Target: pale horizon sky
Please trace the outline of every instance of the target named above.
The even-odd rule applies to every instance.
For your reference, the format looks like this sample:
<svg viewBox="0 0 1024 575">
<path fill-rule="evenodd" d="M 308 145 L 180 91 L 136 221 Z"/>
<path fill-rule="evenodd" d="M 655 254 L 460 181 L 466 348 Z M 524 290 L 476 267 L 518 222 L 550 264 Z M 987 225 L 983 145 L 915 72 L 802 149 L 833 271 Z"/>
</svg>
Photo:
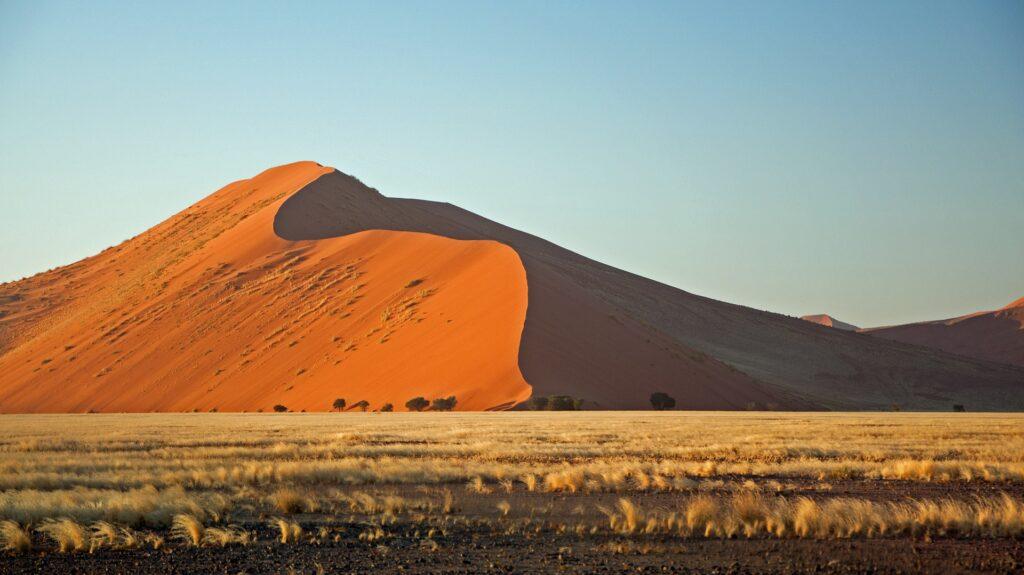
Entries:
<svg viewBox="0 0 1024 575">
<path fill-rule="evenodd" d="M 331 165 L 392 196 L 444 200 L 601 261 L 704 296 L 790 315 L 826 313 L 859 326 L 874 326 L 944 318 L 1003 306 L 1024 295 L 1024 5 L 1020 2 L 422 2 L 346 3 L 190 2 L 172 4 L 0 2 L 0 281 L 9 281 L 89 256 L 147 229 L 224 185 L 272 166 L 305 159 Z"/>
</svg>

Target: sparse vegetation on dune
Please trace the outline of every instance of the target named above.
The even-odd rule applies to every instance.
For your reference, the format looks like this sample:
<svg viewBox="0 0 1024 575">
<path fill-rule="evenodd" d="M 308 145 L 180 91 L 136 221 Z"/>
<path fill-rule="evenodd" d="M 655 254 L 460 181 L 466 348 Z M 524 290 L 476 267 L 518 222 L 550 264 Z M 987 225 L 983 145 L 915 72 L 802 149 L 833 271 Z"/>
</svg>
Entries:
<svg viewBox="0 0 1024 575">
<path fill-rule="evenodd" d="M 260 544 L 328 543 L 349 537 L 363 544 L 386 545 L 407 525 L 419 533 L 414 545 L 443 546 L 441 532 L 454 526 L 523 535 L 546 532 L 622 537 L 834 539 L 892 537 L 1020 537 L 1024 533 L 1024 415 L 680 413 L 396 413 L 387 417 L 350 410 L 341 428 L 333 414 L 279 415 L 261 414 L 18 416 L 0 417 L 0 548 L 13 555 L 35 549 L 69 553 L 164 546 L 214 548 Z M 900 485 L 898 496 L 885 486 Z"/>
</svg>

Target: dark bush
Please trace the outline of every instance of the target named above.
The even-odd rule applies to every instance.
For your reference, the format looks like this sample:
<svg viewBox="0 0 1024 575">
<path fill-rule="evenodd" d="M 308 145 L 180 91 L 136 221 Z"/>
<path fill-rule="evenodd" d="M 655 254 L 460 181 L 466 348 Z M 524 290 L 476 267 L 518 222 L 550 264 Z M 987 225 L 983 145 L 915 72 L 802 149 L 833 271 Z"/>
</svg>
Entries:
<svg viewBox="0 0 1024 575">
<path fill-rule="evenodd" d="M 659 411 L 673 409 L 676 405 L 676 400 L 664 392 L 655 392 L 650 397 L 650 402 L 653 408 L 654 409 Z"/>
<path fill-rule="evenodd" d="M 446 398 L 438 398 L 434 399 L 431 405 L 431 411 L 452 411 L 456 405 L 457 401 L 455 396 L 450 396 Z"/>
<path fill-rule="evenodd" d="M 369 402 L 365 400 L 362 400 L 352 405 L 352 409 L 358 409 L 363 412 L 367 411 L 369 406 Z"/>
<path fill-rule="evenodd" d="M 394 408 L 393 404 L 391 403 L 385 403 L 380 409 L 381 412 L 393 412 Z"/>
<path fill-rule="evenodd" d="M 430 404 L 426 399 L 421 396 L 420 397 L 416 397 L 406 402 L 405 406 L 409 411 L 413 411 L 420 412 L 427 408 Z"/>
<path fill-rule="evenodd" d="M 273 411 L 279 413 L 287 412 L 289 410 L 286 406 L 279 404 L 273 406 Z"/>
<path fill-rule="evenodd" d="M 346 407 L 346 400 L 342 398 L 338 398 L 333 401 L 332 406 L 334 410 L 339 411 Z"/>
<path fill-rule="evenodd" d="M 576 399 L 570 396 L 560 395 L 553 395 L 548 397 L 546 409 L 552 411 L 575 411 L 581 409 L 583 401 L 582 399 Z"/>
</svg>

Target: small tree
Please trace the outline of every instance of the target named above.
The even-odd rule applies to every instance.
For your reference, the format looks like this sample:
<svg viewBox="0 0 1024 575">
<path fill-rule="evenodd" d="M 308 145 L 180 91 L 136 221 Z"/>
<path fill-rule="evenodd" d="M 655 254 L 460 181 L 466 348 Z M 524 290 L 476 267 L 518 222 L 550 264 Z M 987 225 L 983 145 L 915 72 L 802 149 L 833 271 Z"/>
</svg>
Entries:
<svg viewBox="0 0 1024 575">
<path fill-rule="evenodd" d="M 956 412 L 965 412 L 965 406 L 962 404 L 954 404 L 953 407 L 953 411 Z"/>
<path fill-rule="evenodd" d="M 535 396 L 530 399 L 529 405 L 532 410 L 542 411 L 547 409 L 548 405 L 548 397 L 544 396 Z"/>
<path fill-rule="evenodd" d="M 570 396 L 560 395 L 553 395 L 548 397 L 547 409 L 553 411 L 576 411 L 576 400 Z"/>
<path fill-rule="evenodd" d="M 664 392 L 655 392 L 650 397 L 650 402 L 654 410 L 659 410 L 657 411 L 672 409 L 676 406 L 676 400 Z"/>
<path fill-rule="evenodd" d="M 380 409 L 381 412 L 393 412 L 394 408 L 393 404 L 391 403 L 385 403 Z"/>
<path fill-rule="evenodd" d="M 420 412 L 427 408 L 431 404 L 426 399 L 421 396 L 411 399 L 405 403 L 406 408 L 412 411 Z"/>
<path fill-rule="evenodd" d="M 364 412 L 369 408 L 369 402 L 365 400 L 362 400 L 352 405 L 352 408 L 360 410 Z"/>
<path fill-rule="evenodd" d="M 342 398 L 338 398 L 333 401 L 332 406 L 334 410 L 339 411 L 346 407 L 346 400 Z"/>
<path fill-rule="evenodd" d="M 446 398 L 438 398 L 434 399 L 431 405 L 431 410 L 436 411 L 449 411 L 453 410 L 457 402 L 456 397 L 454 396 L 450 396 Z"/>
<path fill-rule="evenodd" d="M 286 406 L 279 404 L 277 404 L 273 406 L 273 411 L 279 413 L 287 412 L 288 408 Z"/>
</svg>

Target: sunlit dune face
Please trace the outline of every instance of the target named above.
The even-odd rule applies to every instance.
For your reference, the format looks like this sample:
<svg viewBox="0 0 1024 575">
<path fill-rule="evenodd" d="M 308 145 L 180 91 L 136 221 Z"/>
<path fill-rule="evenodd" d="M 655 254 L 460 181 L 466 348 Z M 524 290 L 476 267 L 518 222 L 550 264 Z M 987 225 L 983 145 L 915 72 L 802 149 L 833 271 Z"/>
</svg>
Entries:
<svg viewBox="0 0 1024 575">
<path fill-rule="evenodd" d="M 526 277 L 517 253 L 498 242 L 456 240 L 429 234 L 378 230 L 292 242 L 274 232 L 274 221 L 282 203 L 313 180 L 333 170 L 306 161 L 278 168 L 230 185 L 142 235 L 76 265 L 31 279 L 17 294 L 4 294 L 8 299 L 31 303 L 19 307 L 20 318 L 10 321 L 10 351 L 0 358 L 0 405 L 4 411 L 98 411 L 269 410 L 277 404 L 292 410 L 327 411 L 338 397 L 373 411 L 389 403 L 401 411 L 410 398 L 457 397 L 457 408 L 479 410 L 509 407 L 528 398 L 531 391 L 518 370 L 517 353 L 526 311 Z"/>
</svg>

